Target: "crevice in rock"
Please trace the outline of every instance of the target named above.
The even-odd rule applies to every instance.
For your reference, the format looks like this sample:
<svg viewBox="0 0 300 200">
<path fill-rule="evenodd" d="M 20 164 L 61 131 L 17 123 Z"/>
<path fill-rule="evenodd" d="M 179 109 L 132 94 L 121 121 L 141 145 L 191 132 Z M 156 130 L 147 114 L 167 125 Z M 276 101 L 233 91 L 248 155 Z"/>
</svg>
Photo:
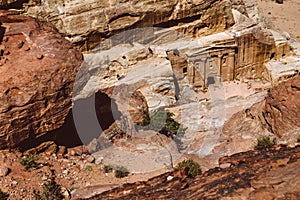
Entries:
<svg viewBox="0 0 300 200">
<path fill-rule="evenodd" d="M 202 15 L 200 14 L 197 15 L 188 17 L 176 20 L 171 20 L 166 22 L 162 22 L 155 25 L 153 26 L 156 27 L 164 28 L 168 28 L 172 27 L 177 26 L 182 23 L 190 23 L 200 19 Z"/>
<path fill-rule="evenodd" d="M 58 129 L 47 133 L 39 137 L 35 137 L 35 135 L 31 134 L 30 138 L 24 141 L 18 145 L 18 149 L 23 152 L 29 149 L 34 148 L 45 142 L 50 141 L 54 141 L 56 145 L 63 146 L 70 148 L 82 145 L 86 145 L 90 143 L 94 138 L 98 138 L 101 133 L 105 130 L 109 128 L 114 122 L 120 118 L 121 114 L 118 110 L 116 103 L 110 98 L 109 98 L 107 94 L 98 92 L 94 95 L 85 99 L 77 100 L 74 104 L 73 109 L 79 109 L 80 117 L 75 121 L 84 123 L 80 126 L 86 128 L 87 131 L 78 133 L 75 123 L 73 114 L 71 109 L 68 114 L 63 125 Z M 96 129 L 96 127 L 89 123 L 91 118 L 95 113 L 92 113 L 93 109 L 91 106 L 94 102 L 95 107 L 97 119 L 101 129 Z"/>
<path fill-rule="evenodd" d="M 129 13 L 122 13 L 121 15 L 117 15 L 117 16 L 111 18 L 108 23 L 109 24 L 119 19 L 126 17 L 139 17 L 137 15 L 133 15 Z"/>
<path fill-rule="evenodd" d="M 5 34 L 6 28 L 2 26 L 2 23 L 0 22 L 0 45 L 2 42 L 3 41 L 4 35 Z M 4 51 L 2 50 L 2 51 Z M 2 53 L 1 54 L 2 54 Z M 2 55 L 1 55 L 2 56 Z"/>
</svg>

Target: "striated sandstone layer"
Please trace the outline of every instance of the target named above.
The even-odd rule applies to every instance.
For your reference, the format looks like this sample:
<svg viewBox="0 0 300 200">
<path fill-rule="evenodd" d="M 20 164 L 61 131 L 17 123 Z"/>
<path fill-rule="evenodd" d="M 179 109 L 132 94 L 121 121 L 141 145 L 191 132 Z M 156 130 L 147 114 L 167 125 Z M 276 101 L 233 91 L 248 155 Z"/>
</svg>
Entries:
<svg viewBox="0 0 300 200">
<path fill-rule="evenodd" d="M 228 1 L 214 0 L 198 0 L 194 1 L 176 0 L 163 0 L 159 1 L 151 0 L 129 0 L 123 1 L 119 0 L 109 1 L 96 0 L 82 1 L 78 0 L 70 1 L 64 0 L 56 1 L 48 0 L 38 3 L 37 1 L 31 0 L 25 7 L 25 13 L 38 18 L 49 21 L 57 27 L 61 33 L 74 43 L 81 47 L 82 51 L 91 49 L 104 38 L 107 38 L 121 31 L 141 27 L 160 27 L 167 28 L 172 27 L 187 34 L 196 36 L 201 35 L 207 35 L 216 32 L 223 31 L 234 24 L 231 8 L 233 7 L 232 3 Z"/>
<path fill-rule="evenodd" d="M 81 65 L 82 59 L 81 53 L 73 47 L 71 43 L 60 36 L 60 35 L 53 26 L 47 23 L 43 23 L 30 17 L 23 16 L 19 15 L 15 12 L 5 11 L 1 11 L 0 16 L 1 25 L 0 46 L 0 103 L 0 149 L 15 147 L 26 139 L 38 137 L 61 126 L 71 107 L 71 99 L 72 87 L 78 67 Z"/>
</svg>

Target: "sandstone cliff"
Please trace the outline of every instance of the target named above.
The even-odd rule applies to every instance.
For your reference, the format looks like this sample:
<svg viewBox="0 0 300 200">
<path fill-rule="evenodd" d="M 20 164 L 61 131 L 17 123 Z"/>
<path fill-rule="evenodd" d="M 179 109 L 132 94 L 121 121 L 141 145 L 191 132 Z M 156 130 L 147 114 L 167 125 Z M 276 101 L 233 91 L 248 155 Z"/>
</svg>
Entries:
<svg viewBox="0 0 300 200">
<path fill-rule="evenodd" d="M 82 61 L 82 54 L 72 46 L 72 44 L 60 36 L 52 25 L 47 23 L 43 23 L 30 17 L 20 16 L 15 12 L 5 11 L 1 11 L 0 16 L 1 25 L 0 50 L 1 54 L 0 67 L 0 126 L 0 149 L 11 147 L 15 147 L 23 141 L 31 137 L 35 138 L 44 134 L 61 126 L 71 107 L 71 100 L 72 84 L 75 78 L 76 72 Z"/>
<path fill-rule="evenodd" d="M 162 27 L 166 28 L 173 27 L 185 33 L 196 36 L 203 35 L 207 35 L 216 32 L 223 31 L 234 24 L 233 17 L 231 13 L 232 4 L 228 1 L 214 0 L 207 1 L 201 0 L 194 1 L 174 0 L 165 0 L 159 1 L 149 0 L 135 1 L 137 0 L 125 1 L 103 1 L 99 0 L 81 1 L 64 1 L 66 0 L 54 1 L 48 0 L 41 3 L 34 1 L 29 1 L 24 11 L 28 14 L 50 22 L 54 24 L 62 34 L 74 43 L 80 46 L 82 50 L 90 50 L 102 40 L 122 31 L 134 28 L 143 27 Z"/>
</svg>

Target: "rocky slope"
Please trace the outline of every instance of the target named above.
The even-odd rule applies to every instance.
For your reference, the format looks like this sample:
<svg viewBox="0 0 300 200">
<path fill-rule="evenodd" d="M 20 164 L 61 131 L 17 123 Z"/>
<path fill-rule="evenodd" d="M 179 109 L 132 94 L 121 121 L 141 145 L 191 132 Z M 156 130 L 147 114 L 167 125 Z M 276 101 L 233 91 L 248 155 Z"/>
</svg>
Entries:
<svg viewBox="0 0 300 200">
<path fill-rule="evenodd" d="M 202 174 L 194 178 L 189 178 L 186 173 L 186 170 L 177 171 L 168 173 L 152 178 L 145 182 L 139 182 L 132 184 L 126 184 L 121 187 L 113 189 L 88 199 L 91 199 L 154 199 L 247 199 L 297 199 L 300 197 L 299 188 L 299 166 L 300 147 L 290 148 L 282 145 L 270 150 L 261 152 L 257 151 L 250 151 L 221 158 L 219 162 L 220 167 L 209 170 Z"/>
<path fill-rule="evenodd" d="M 7 11 L 1 11 L 0 15 L 1 27 L 1 31 L 0 40 L 1 44 L 0 71 L 0 119 L 0 149 L 16 147 L 23 141 L 29 138 L 33 138 L 38 137 L 52 130 L 59 128 L 62 124 L 71 107 L 71 100 L 72 86 L 77 70 L 81 64 L 82 60 L 82 56 L 80 52 L 73 47 L 72 44 L 60 36 L 52 25 L 44 23 L 30 17 L 22 16 L 15 12 Z"/>
</svg>

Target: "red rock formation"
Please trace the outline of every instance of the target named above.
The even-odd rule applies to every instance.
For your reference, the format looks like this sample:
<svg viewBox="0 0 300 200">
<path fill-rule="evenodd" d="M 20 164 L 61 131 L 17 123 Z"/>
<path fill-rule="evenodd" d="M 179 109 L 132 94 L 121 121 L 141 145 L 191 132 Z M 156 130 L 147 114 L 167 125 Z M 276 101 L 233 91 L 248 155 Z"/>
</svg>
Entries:
<svg viewBox="0 0 300 200">
<path fill-rule="evenodd" d="M 218 167 L 210 170 L 194 178 L 187 177 L 184 171 L 175 172 L 171 172 L 152 178 L 147 181 L 128 184 L 122 186 L 88 199 L 120 199 L 124 200 L 129 199 L 221 199 L 273 199 L 277 197 L 279 199 L 298 199 L 300 195 L 300 190 L 299 186 L 300 180 L 299 176 L 300 152 L 300 146 L 293 148 L 288 148 L 283 146 L 266 151 L 250 151 L 233 155 L 228 157 L 223 157 L 219 162 L 223 167 Z"/>
<path fill-rule="evenodd" d="M 268 94 L 263 112 L 266 120 L 272 132 L 279 136 L 281 136 L 285 133 L 293 130 L 300 127 L 300 77 L 299 75 L 294 78 L 280 84 L 272 89 Z"/>
<path fill-rule="evenodd" d="M 0 18 L 1 24 L 0 67 L 0 149 L 10 147 L 14 147 L 29 137 L 38 137 L 49 131 L 59 128 L 62 124 L 71 107 L 71 100 L 72 85 L 78 68 L 81 64 L 82 60 L 82 56 L 80 52 L 73 47 L 71 43 L 64 39 L 60 35 L 50 24 L 40 22 L 30 17 L 18 15 L 16 12 L 4 11 L 0 11 Z"/>
<path fill-rule="evenodd" d="M 300 128 L 300 83 L 300 75 L 281 83 L 270 90 L 267 95 L 265 100 L 262 102 L 254 105 L 250 108 L 235 114 L 224 124 L 223 131 L 226 135 L 232 135 L 250 133 L 254 135 L 258 136 L 264 133 L 268 133 L 268 131 L 280 137 L 284 135 L 289 135 L 289 132 L 292 132 Z"/>
</svg>

